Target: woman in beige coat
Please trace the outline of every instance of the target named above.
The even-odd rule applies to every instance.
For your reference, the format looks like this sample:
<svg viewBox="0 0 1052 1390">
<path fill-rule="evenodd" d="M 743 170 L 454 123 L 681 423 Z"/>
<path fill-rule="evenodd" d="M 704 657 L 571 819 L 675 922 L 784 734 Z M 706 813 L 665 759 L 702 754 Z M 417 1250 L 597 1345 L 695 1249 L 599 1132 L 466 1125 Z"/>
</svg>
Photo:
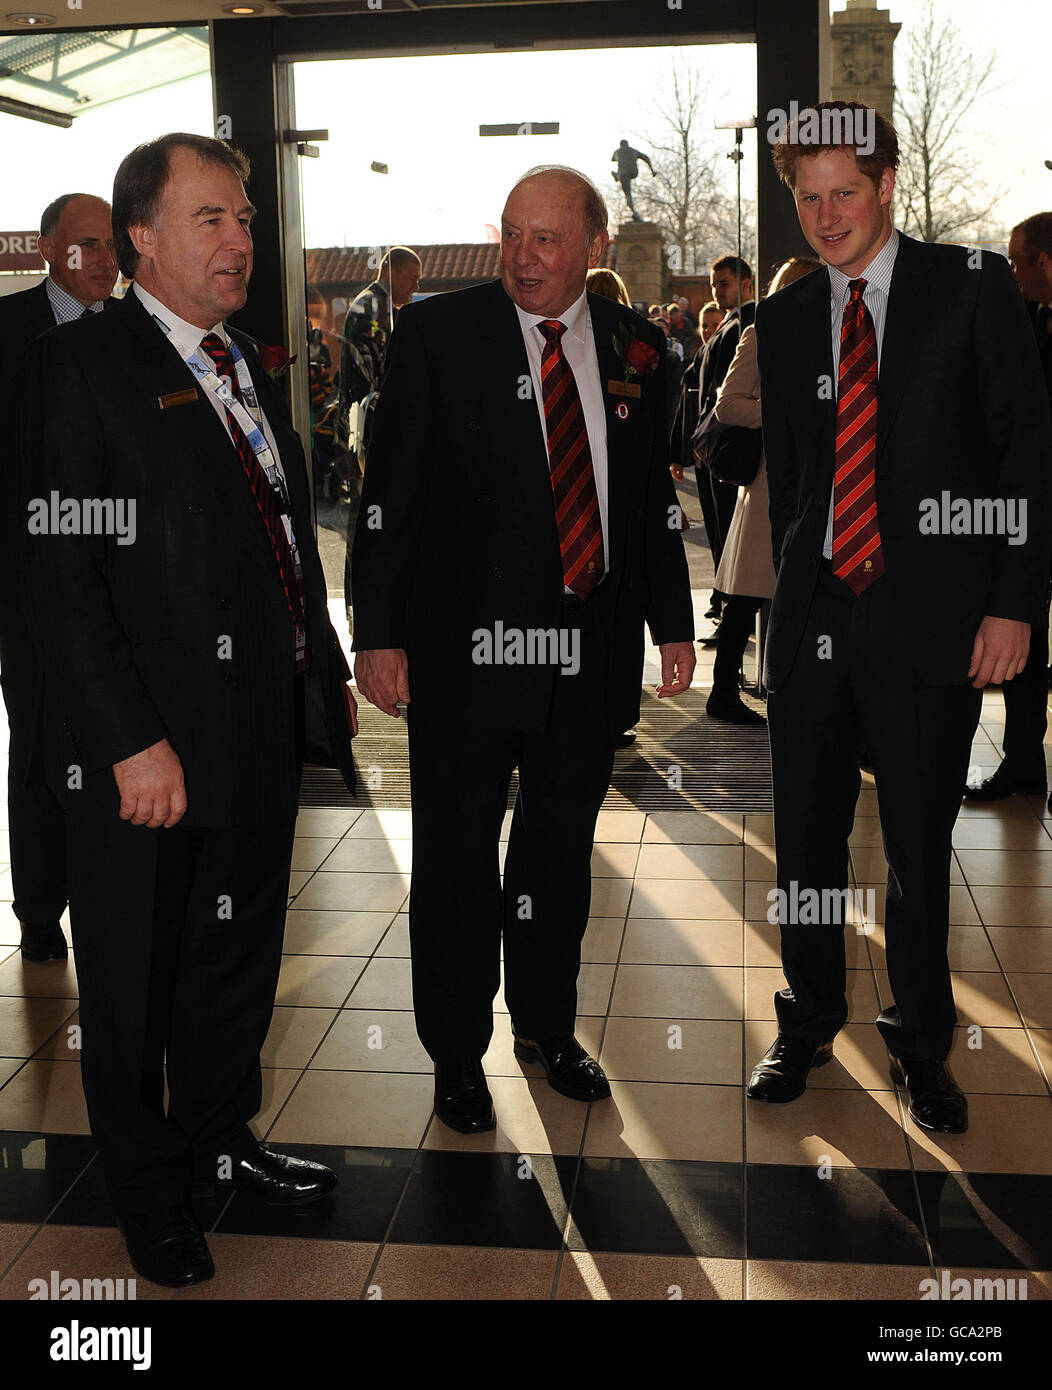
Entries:
<svg viewBox="0 0 1052 1390">
<path fill-rule="evenodd" d="M 715 588 L 726 596 L 718 632 L 712 690 L 705 709 L 710 717 L 743 724 L 765 724 L 764 717 L 747 707 L 740 698 L 740 673 L 744 652 L 762 601 L 772 598 L 775 585 L 765 460 L 762 455 L 757 474 L 751 485 L 741 487 L 715 580 Z M 742 334 L 735 356 L 720 388 L 715 407 L 716 419 L 724 425 L 760 429 L 761 419 L 755 329 L 751 324 Z M 768 295 L 820 267 L 816 260 L 795 257 L 784 263 L 770 284 Z"/>
</svg>

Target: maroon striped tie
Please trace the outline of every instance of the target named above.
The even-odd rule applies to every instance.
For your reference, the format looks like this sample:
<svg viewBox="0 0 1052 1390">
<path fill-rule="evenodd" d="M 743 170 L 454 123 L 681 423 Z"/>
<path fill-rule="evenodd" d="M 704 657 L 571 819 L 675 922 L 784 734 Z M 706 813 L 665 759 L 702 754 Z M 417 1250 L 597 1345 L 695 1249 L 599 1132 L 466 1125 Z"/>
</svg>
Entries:
<svg viewBox="0 0 1052 1390">
<path fill-rule="evenodd" d="M 547 341 L 541 359 L 542 391 L 554 503 L 563 567 L 564 585 L 582 599 L 587 598 L 603 574 L 603 542 L 600 513 L 584 415 L 573 372 L 563 352 L 560 340 L 567 327 L 561 321 L 546 320 L 537 325 Z"/>
<path fill-rule="evenodd" d="M 226 419 L 240 460 L 268 534 L 297 634 L 295 649 L 297 671 L 305 670 L 307 665 L 306 643 L 298 638 L 306 629 L 306 595 L 301 577 L 296 574 L 295 563 L 281 516 L 280 500 L 242 429 L 227 407 Z M 210 333 L 203 338 L 200 346 L 214 364 L 216 373 L 221 379 L 226 378 L 236 398 L 243 403 L 243 398 L 230 351 L 217 334 Z"/>
<path fill-rule="evenodd" d="M 833 505 L 832 566 L 835 574 L 858 595 L 885 572 L 878 522 L 875 476 L 878 359 L 875 326 L 862 297 L 867 281 L 861 278 L 849 281 L 851 297 L 844 308 L 840 354 Z"/>
</svg>

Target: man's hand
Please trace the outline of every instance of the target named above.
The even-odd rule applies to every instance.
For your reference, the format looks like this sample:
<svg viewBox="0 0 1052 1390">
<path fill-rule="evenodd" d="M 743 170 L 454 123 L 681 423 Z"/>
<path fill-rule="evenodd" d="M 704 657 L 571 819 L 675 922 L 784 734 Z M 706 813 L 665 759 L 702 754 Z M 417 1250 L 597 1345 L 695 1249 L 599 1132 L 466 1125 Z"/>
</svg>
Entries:
<svg viewBox="0 0 1052 1390">
<path fill-rule="evenodd" d="M 113 772 L 120 795 L 120 817 L 136 825 L 171 828 L 184 816 L 187 806 L 182 766 L 179 758 L 166 738 L 146 749 L 113 765 Z"/>
<path fill-rule="evenodd" d="M 378 709 L 394 718 L 401 717 L 395 703 L 400 700 L 407 704 L 410 700 L 407 654 L 404 649 L 378 649 L 357 652 L 354 666 L 354 675 L 357 686 L 365 698 Z"/>
<path fill-rule="evenodd" d="M 657 694 L 659 698 L 678 695 L 689 688 L 696 663 L 696 655 L 693 642 L 679 642 L 660 645 L 662 682 L 657 688 Z"/>
<path fill-rule="evenodd" d="M 1021 672 L 1028 658 L 1030 639 L 1030 625 L 1024 622 L 996 617 L 988 616 L 983 619 L 975 639 L 968 676 L 973 677 L 972 684 L 974 688 L 980 689 L 991 683 L 1000 684 Z"/>
<path fill-rule="evenodd" d="M 358 735 L 357 705 L 349 684 L 345 683 L 343 688 L 345 697 L 346 706 L 346 710 L 352 738 Z"/>
</svg>

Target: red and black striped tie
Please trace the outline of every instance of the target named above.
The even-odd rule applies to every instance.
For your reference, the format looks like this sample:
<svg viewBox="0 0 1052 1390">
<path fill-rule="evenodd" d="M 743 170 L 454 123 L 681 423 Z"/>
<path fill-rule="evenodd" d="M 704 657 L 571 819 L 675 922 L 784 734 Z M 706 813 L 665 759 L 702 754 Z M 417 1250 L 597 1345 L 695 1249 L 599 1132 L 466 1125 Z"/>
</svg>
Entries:
<svg viewBox="0 0 1052 1390">
<path fill-rule="evenodd" d="M 837 425 L 833 501 L 834 513 L 831 560 L 834 573 L 858 595 L 885 572 L 878 521 L 875 475 L 878 361 L 874 323 L 862 297 L 867 281 L 860 278 L 849 281 L 851 295 L 843 314 L 838 384 Z"/>
<path fill-rule="evenodd" d="M 584 415 L 574 375 L 560 344 L 567 325 L 559 321 L 546 320 L 537 325 L 546 340 L 541 362 L 542 391 L 554 503 L 563 567 L 564 585 L 582 599 L 587 598 L 604 573 L 603 542 L 600 513 Z"/>
<path fill-rule="evenodd" d="M 225 408 L 226 419 L 238 455 L 268 534 L 297 634 L 295 649 L 297 671 L 305 670 L 307 665 L 306 643 L 298 637 L 306 631 L 306 597 L 302 579 L 296 572 L 294 560 L 281 514 L 280 498 L 270 483 L 245 434 L 230 411 Z M 214 364 L 216 375 L 227 380 L 236 398 L 244 403 L 230 350 L 216 333 L 204 336 L 200 346 Z"/>
</svg>

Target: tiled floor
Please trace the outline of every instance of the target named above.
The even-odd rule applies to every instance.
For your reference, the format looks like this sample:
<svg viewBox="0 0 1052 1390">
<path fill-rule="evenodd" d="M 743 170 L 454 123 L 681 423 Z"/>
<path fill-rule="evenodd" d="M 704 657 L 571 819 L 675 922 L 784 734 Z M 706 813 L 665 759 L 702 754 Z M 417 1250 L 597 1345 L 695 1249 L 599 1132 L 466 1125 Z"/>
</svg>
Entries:
<svg viewBox="0 0 1052 1390">
<path fill-rule="evenodd" d="M 832 1065 L 815 1074 L 806 1096 L 788 1107 L 746 1103 L 742 1084 L 774 1033 L 772 995 L 782 984 L 775 927 L 765 919 L 774 870 L 770 815 L 603 812 L 593 858 L 594 894 L 580 983 L 579 1036 L 607 1068 L 613 1100 L 588 1107 L 556 1095 L 538 1067 L 515 1060 L 503 998 L 497 996 L 493 1042 L 485 1061 L 499 1119 L 496 1133 L 464 1139 L 433 1118 L 431 1066 L 413 1030 L 406 908 L 411 856 L 409 811 L 304 809 L 298 823 L 283 969 L 264 1060 L 265 1098 L 257 1129 L 282 1148 L 319 1157 L 339 1171 L 340 1185 L 328 1201 L 293 1213 L 203 1193 L 199 1203 L 219 1273 L 179 1299 L 349 1298 L 669 1299 L 866 1299 L 918 1299 L 920 1281 L 943 1270 L 1027 1278 L 1029 1299 L 1052 1297 L 1052 1112 L 1048 1106 L 1052 1061 L 1052 824 L 1040 799 L 963 807 L 955 838 L 950 947 L 960 1021 L 952 1064 L 971 1101 L 969 1133 L 939 1138 L 916 1129 L 890 1079 L 874 1016 L 890 999 L 883 955 L 883 859 L 872 778 L 865 776 L 851 847 L 855 886 L 872 892 L 872 913 L 847 928 L 850 1014 Z M 104 1196 L 86 1120 L 76 1055 L 76 968 L 22 964 L 15 919 L 5 908 L 0 928 L 0 1299 L 26 1299 L 28 1281 L 55 1268 L 69 1275 L 132 1276 Z M 972 759 L 979 770 L 996 767 L 1004 705 L 995 691 L 987 695 Z M 176 1297 L 138 1280 L 138 1298 Z"/>
</svg>

